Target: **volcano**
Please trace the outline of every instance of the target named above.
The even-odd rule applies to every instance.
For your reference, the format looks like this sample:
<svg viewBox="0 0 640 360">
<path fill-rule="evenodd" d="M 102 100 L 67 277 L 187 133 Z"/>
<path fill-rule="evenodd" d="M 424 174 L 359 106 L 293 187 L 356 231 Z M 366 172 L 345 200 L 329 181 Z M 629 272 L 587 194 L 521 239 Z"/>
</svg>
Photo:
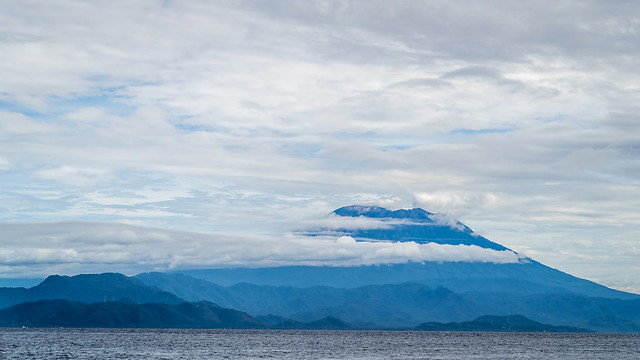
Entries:
<svg viewBox="0 0 640 360">
<path fill-rule="evenodd" d="M 522 257 L 518 263 L 503 263 L 461 261 L 409 262 L 397 264 L 382 264 L 363 266 L 285 266 L 261 268 L 232 268 L 185 270 L 179 272 L 226 286 L 241 283 L 261 285 L 306 287 L 313 286 L 327 286 L 349 288 L 370 285 L 397 284 L 413 282 L 436 287 L 441 286 L 457 292 L 486 291 L 519 294 L 569 294 L 599 297 L 629 299 L 639 296 L 615 290 L 587 280 L 581 279 L 544 265 L 528 257 Z M 329 216 L 344 220 L 370 219 L 376 221 L 377 226 L 370 228 L 321 228 L 305 232 L 307 236 L 331 235 L 336 236 L 350 236 L 359 241 L 413 242 L 420 244 L 432 243 L 459 246 L 475 246 L 496 251 L 512 251 L 507 248 L 478 235 L 461 222 L 444 219 L 439 215 L 417 208 L 392 211 L 381 207 L 371 206 L 351 205 L 334 210 Z"/>
<path fill-rule="evenodd" d="M 181 270 L 169 273 L 147 273 L 136 276 L 143 282 L 191 301 L 207 300 L 254 315 L 309 322 L 328 317 L 335 317 L 361 328 L 408 328 L 427 322 L 451 322 L 470 321 L 480 316 L 489 315 L 507 316 L 519 314 L 535 321 L 561 326 L 577 326 L 597 331 L 640 332 L 640 295 L 618 291 L 549 267 L 478 235 L 464 224 L 421 209 L 390 210 L 380 207 L 352 205 L 338 209 L 329 214 L 330 225 L 303 232 L 308 237 L 349 237 L 351 242 L 415 243 L 410 245 L 451 249 L 480 249 L 484 252 L 508 255 L 516 261 L 498 262 L 484 259 L 451 261 L 410 261 L 354 266 L 285 266 L 254 268 L 232 268 Z"/>
</svg>

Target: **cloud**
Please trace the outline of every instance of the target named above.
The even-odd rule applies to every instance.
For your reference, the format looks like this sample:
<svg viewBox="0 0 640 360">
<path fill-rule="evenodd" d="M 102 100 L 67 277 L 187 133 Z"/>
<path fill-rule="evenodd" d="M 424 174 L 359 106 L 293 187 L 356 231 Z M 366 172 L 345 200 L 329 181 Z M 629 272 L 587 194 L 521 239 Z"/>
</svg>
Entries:
<svg viewBox="0 0 640 360">
<path fill-rule="evenodd" d="M 491 239 L 516 249 L 534 246 L 542 261 L 561 269 L 572 261 L 561 256 L 581 241 L 596 243 L 606 238 L 609 248 L 589 250 L 611 253 L 613 248 L 628 248 L 640 229 L 640 153 L 638 143 L 640 103 L 639 26 L 636 2 L 544 1 L 534 3 L 407 1 L 381 2 L 341 1 L 221 2 L 112 2 L 98 3 L 48 1 L 0 3 L 0 74 L 0 220 L 9 222 L 76 221 L 126 222 L 151 227 L 209 232 L 283 233 L 310 219 L 322 218 L 339 206 L 357 203 L 399 208 L 418 206 L 459 219 Z M 600 267 L 627 273 L 615 260 L 603 259 Z M 591 276 L 592 264 L 586 262 L 570 270 Z M 603 277 L 614 280 L 613 270 Z"/>
<path fill-rule="evenodd" d="M 0 170 L 6 170 L 10 169 L 11 165 L 10 162 L 5 159 L 1 157 L 0 158 Z"/>
<path fill-rule="evenodd" d="M 78 168 L 71 166 L 61 166 L 56 168 L 44 169 L 36 171 L 34 174 L 44 180 L 58 181 L 62 183 L 73 185 L 91 185 L 105 180 L 100 178 L 108 177 L 107 171 L 100 169 L 82 168 Z"/>
<path fill-rule="evenodd" d="M 351 245 L 355 243 L 356 243 L 356 241 L 353 237 L 349 236 L 341 236 L 336 240 L 336 244 L 343 245 Z"/>
<path fill-rule="evenodd" d="M 420 193 L 414 194 L 414 203 L 419 207 L 423 207 L 429 209 L 438 209 L 442 211 L 434 216 L 434 221 L 446 224 L 455 225 L 457 222 L 468 209 L 478 209 L 489 208 L 498 201 L 497 196 L 491 193 L 484 194 L 457 192 L 439 191 L 431 193 Z"/>
<path fill-rule="evenodd" d="M 391 88 L 398 87 L 418 88 L 423 87 L 445 88 L 453 86 L 445 80 L 429 78 L 416 78 L 412 79 L 403 81 L 390 85 Z"/>
<path fill-rule="evenodd" d="M 239 266 L 256 267 L 290 265 L 315 265 L 346 266 L 429 261 L 464 261 L 506 263 L 517 263 L 522 259 L 514 252 L 485 249 L 476 246 L 379 242 L 357 242 L 349 236 L 335 237 L 326 236 L 308 237 L 294 235 L 272 236 L 252 234 L 206 233 L 183 232 L 149 228 L 120 224 L 66 222 L 58 223 L 3 224 L 0 236 L 4 248 L 0 251 L 0 261 L 6 269 L 0 275 L 7 276 L 45 276 L 70 266 L 79 271 L 117 271 L 121 268 L 140 272 L 144 271 L 202 267 Z"/>
<path fill-rule="evenodd" d="M 57 126 L 44 122 L 35 120 L 30 117 L 15 111 L 3 111 L 2 106 L 0 106 L 0 130 L 6 134 L 10 134 L 14 139 L 18 136 L 26 134 L 28 135 L 36 133 L 45 133 L 57 130 Z"/>
<path fill-rule="evenodd" d="M 387 229 L 391 228 L 395 225 L 405 225 L 414 223 L 408 219 L 371 218 L 362 216 L 357 217 L 341 216 L 331 214 L 328 216 L 320 219 L 303 221 L 300 231 L 310 231 L 315 232 L 320 231 L 343 230 L 374 229 Z"/>
</svg>

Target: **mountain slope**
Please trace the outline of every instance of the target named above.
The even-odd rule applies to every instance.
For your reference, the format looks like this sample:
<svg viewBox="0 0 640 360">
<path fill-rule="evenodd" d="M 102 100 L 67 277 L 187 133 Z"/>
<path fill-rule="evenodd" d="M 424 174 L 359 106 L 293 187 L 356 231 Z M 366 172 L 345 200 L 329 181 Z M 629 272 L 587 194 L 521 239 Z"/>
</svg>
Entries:
<svg viewBox="0 0 640 360">
<path fill-rule="evenodd" d="M 476 234 L 468 227 L 457 221 L 453 224 L 443 223 L 437 215 L 418 208 L 406 210 L 403 209 L 392 211 L 379 207 L 369 207 L 354 205 L 335 210 L 332 214 L 343 217 L 363 217 L 384 220 L 405 220 L 405 223 L 393 223 L 383 228 L 367 229 L 350 229 L 340 228 L 334 231 L 359 239 L 368 240 L 383 240 L 404 242 L 411 241 L 421 244 L 431 242 L 440 244 L 461 245 L 472 245 L 495 250 L 508 250 L 507 248 Z"/>
<path fill-rule="evenodd" d="M 351 325 L 337 318 L 327 317 L 308 323 L 297 322 L 289 319 L 273 316 L 267 316 L 257 319 L 243 312 L 218 306 L 210 302 L 185 302 L 175 305 L 154 303 L 138 304 L 119 302 L 106 302 L 89 304 L 64 300 L 40 300 L 36 302 L 25 302 L 0 310 L 0 327 L 61 327 L 84 328 L 191 328 L 214 329 L 218 328 L 233 329 L 262 329 L 266 328 L 283 329 L 316 329 L 320 330 L 353 329 Z"/>
<path fill-rule="evenodd" d="M 337 288 L 322 286 L 300 288 L 249 284 L 245 283 L 224 287 L 182 274 L 147 273 L 139 275 L 141 279 L 170 292 L 172 284 L 179 283 L 189 292 L 179 292 L 175 294 L 193 301 L 210 300 L 227 307 L 235 308 L 256 315 L 272 314 L 301 322 L 308 322 L 328 316 L 336 317 L 363 328 L 398 327 L 411 327 L 426 321 L 448 322 L 469 320 L 484 314 L 507 315 L 518 313 L 536 321 L 556 325 L 578 326 L 601 331 L 627 332 L 640 327 L 640 299 L 628 300 L 594 297 L 563 293 L 549 294 L 520 294 L 491 291 L 487 289 L 473 292 L 456 293 L 444 288 L 432 288 L 423 284 L 413 283 L 378 285 L 372 285 L 355 288 Z"/>
<path fill-rule="evenodd" d="M 587 280 L 581 279 L 549 267 L 526 257 L 517 263 L 501 263 L 460 261 L 389 264 L 343 267 L 315 266 L 291 266 L 260 268 L 239 268 L 183 270 L 179 272 L 225 286 L 244 282 L 263 285 L 306 287 L 311 286 L 326 286 L 350 288 L 371 285 L 396 284 L 407 282 L 418 282 L 434 287 L 442 286 L 458 292 L 478 291 L 485 290 L 518 294 L 560 293 L 624 299 L 640 298 L 640 295 L 617 291 Z M 509 251 L 505 247 L 473 233 L 471 229 L 459 222 L 442 222 L 439 216 L 421 209 L 399 210 L 393 211 L 382 208 L 352 205 L 335 210 L 332 215 L 345 220 L 365 218 L 380 222 L 377 226 L 365 229 L 360 227 L 322 228 L 306 232 L 308 236 L 330 235 L 338 237 L 346 235 L 354 237 L 358 241 L 375 241 L 414 242 L 421 244 L 431 243 L 453 245 L 471 245 L 498 251 Z"/>
<path fill-rule="evenodd" d="M 228 302 L 226 299 L 229 295 L 226 288 L 202 279 L 195 278 L 184 274 L 176 273 L 168 274 L 157 272 L 152 272 L 148 273 L 142 273 L 133 277 L 146 285 L 157 288 L 175 295 L 182 299 L 189 301 L 195 301 L 208 300 L 223 306 L 227 306 Z"/>
<path fill-rule="evenodd" d="M 407 282 L 419 282 L 433 287 L 442 286 L 458 292 L 476 291 L 486 289 L 503 292 L 522 294 L 553 293 L 572 293 L 581 295 L 627 299 L 640 298 L 640 296 L 611 289 L 587 280 L 581 279 L 532 261 L 526 263 L 506 264 L 459 262 L 433 262 L 344 267 L 312 266 L 290 266 L 263 268 L 241 268 L 182 270 L 178 272 L 225 286 L 246 282 L 261 285 L 302 287 L 315 286 L 327 286 L 349 288 L 371 285 L 395 284 Z"/>
<path fill-rule="evenodd" d="M 46 278 L 43 282 L 36 286 L 28 289 L 20 288 L 0 288 L 0 308 L 6 307 L 24 302 L 51 299 L 62 299 L 87 303 L 93 303 L 125 299 L 129 302 L 138 303 L 152 303 L 179 304 L 185 301 L 172 294 L 146 285 L 140 280 L 116 273 L 105 273 L 101 274 L 83 274 L 70 277 L 66 276 L 53 275 Z"/>
<path fill-rule="evenodd" d="M 361 326 L 368 323 L 391 326 L 404 326 L 426 321 L 458 321 L 471 319 L 483 314 L 507 315 L 517 313 L 522 314 L 534 320 L 557 325 L 589 326 L 595 329 L 610 331 L 624 331 L 635 328 L 640 318 L 637 314 L 640 310 L 640 295 L 617 291 L 554 269 L 528 258 L 522 258 L 516 263 L 497 263 L 486 261 L 435 261 L 396 263 L 365 266 L 288 266 L 261 268 L 239 268 L 180 270 L 180 273 L 200 279 L 190 281 L 188 277 L 171 280 L 177 274 L 165 274 L 164 280 L 150 275 L 143 281 L 192 300 L 205 298 L 258 315 L 271 313 L 301 321 L 308 321 L 327 316 L 334 316 Z M 309 236 L 351 236 L 359 242 L 410 242 L 465 247 L 476 246 L 488 251 L 511 251 L 476 234 L 463 224 L 420 209 L 396 210 L 355 205 L 337 209 L 331 214 L 326 226 L 304 232 Z M 444 287 L 453 296 L 436 304 L 427 297 L 417 296 L 418 302 L 398 301 L 396 295 L 410 300 L 414 295 L 407 287 L 407 283 L 433 291 Z M 448 309 L 429 313 L 425 308 Z M 420 302 L 430 305 L 420 307 Z"/>
<path fill-rule="evenodd" d="M 320 286 L 300 288 L 279 286 L 263 286 L 245 283 L 224 287 L 181 274 L 146 273 L 136 276 L 146 283 L 171 292 L 190 301 L 208 300 L 223 306 L 238 309 L 254 315 L 274 314 L 303 322 L 315 321 L 327 316 L 332 316 L 360 326 L 375 325 L 391 327 L 399 327 L 414 326 L 427 319 L 436 320 L 463 320 L 482 314 L 474 303 L 451 291 L 443 288 L 431 288 L 423 284 L 411 283 L 379 285 L 372 285 L 355 288 L 339 288 Z"/>
<path fill-rule="evenodd" d="M 222 308 L 212 303 L 203 302 L 197 303 L 190 303 L 186 302 L 176 305 L 151 303 L 147 304 L 137 304 L 118 302 L 108 302 L 88 304 L 63 300 L 41 300 L 36 302 L 26 302 L 4 309 L 0 310 L 0 326 L 9 327 L 21 326 L 34 327 L 86 327 L 119 328 L 265 328 L 264 324 L 256 319 L 242 312 L 230 309 Z"/>
</svg>

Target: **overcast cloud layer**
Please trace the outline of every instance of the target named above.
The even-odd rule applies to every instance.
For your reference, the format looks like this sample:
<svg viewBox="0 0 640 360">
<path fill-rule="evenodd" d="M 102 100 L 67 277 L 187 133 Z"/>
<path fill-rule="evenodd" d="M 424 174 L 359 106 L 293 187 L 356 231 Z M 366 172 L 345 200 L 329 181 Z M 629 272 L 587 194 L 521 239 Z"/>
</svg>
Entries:
<svg viewBox="0 0 640 360">
<path fill-rule="evenodd" d="M 212 1 L 8 1 L 0 2 L 0 227 L 7 229 L 37 222 L 42 235 L 68 224 L 93 230 L 96 223 L 119 230 L 124 223 L 173 231 L 226 234 L 247 240 L 264 235 L 274 247 L 300 224 L 322 218 L 337 207 L 354 203 L 380 205 L 392 208 L 417 206 L 457 218 L 489 239 L 556 268 L 621 289 L 640 291 L 640 66 L 640 4 L 635 1 L 486 1 Z M 3 231 L 1 277 L 22 273 L 12 254 L 24 253 L 26 247 Z M 71 255 L 65 266 L 35 261 L 28 267 L 41 273 L 78 272 Z M 97 234 L 110 257 L 130 251 L 108 246 L 109 239 Z M 122 263 L 97 264 L 94 271 L 119 271 Z M 145 251 L 162 251 L 160 258 L 169 258 L 174 249 L 148 246 Z M 145 261 L 132 256 L 130 269 L 141 269 Z M 58 249 L 76 249 L 66 236 Z M 184 252 L 203 249 L 190 243 Z"/>
</svg>

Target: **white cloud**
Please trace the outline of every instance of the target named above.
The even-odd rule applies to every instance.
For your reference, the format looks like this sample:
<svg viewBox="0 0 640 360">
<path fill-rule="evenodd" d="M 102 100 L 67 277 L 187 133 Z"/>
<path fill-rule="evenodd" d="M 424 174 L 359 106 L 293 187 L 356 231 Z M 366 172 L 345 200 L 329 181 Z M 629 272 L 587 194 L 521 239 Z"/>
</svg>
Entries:
<svg viewBox="0 0 640 360">
<path fill-rule="evenodd" d="M 14 139 L 21 134 L 31 134 L 45 132 L 43 133 L 50 132 L 57 130 L 57 126 L 44 122 L 35 120 L 23 114 L 9 111 L 4 111 L 0 105 L 0 131 L 5 134 L 11 135 Z"/>
<path fill-rule="evenodd" d="M 6 170 L 10 169 L 11 165 L 9 161 L 1 157 L 0 158 L 0 170 Z"/>
<path fill-rule="evenodd" d="M 95 184 L 105 180 L 108 176 L 108 172 L 102 169 L 90 168 L 79 168 L 71 166 L 59 166 L 61 167 L 38 170 L 35 174 L 42 179 L 45 180 L 57 181 L 62 183 L 79 186 Z"/>
<path fill-rule="evenodd" d="M 354 244 L 356 241 L 353 237 L 349 236 L 340 236 L 336 241 L 337 244 L 342 245 L 347 245 Z"/>
<path fill-rule="evenodd" d="M 454 217 L 449 214 L 442 213 L 438 213 L 431 216 L 431 218 L 435 224 L 439 225 L 448 226 L 454 229 L 457 229 L 461 231 L 464 229 L 464 226 Z"/>
<path fill-rule="evenodd" d="M 77 270 L 98 269 L 102 271 L 116 271 L 120 268 L 143 272 L 158 269 L 174 269 L 196 267 L 244 266 L 253 267 L 288 265 L 315 265 L 346 266 L 429 261 L 461 261 L 507 263 L 518 263 L 521 257 L 510 251 L 496 251 L 475 246 L 383 242 L 357 242 L 351 237 L 307 237 L 294 235 L 274 236 L 250 234 L 207 233 L 180 232 L 118 224 L 94 223 L 57 223 L 3 224 L 0 235 L 4 247 L 0 253 L 0 260 L 6 268 L 0 275 L 5 276 L 47 275 L 66 266 L 71 266 Z M 26 273 L 24 267 L 30 267 Z"/>
<path fill-rule="evenodd" d="M 438 209 L 439 212 L 432 217 L 435 222 L 453 227 L 459 227 L 458 223 L 459 219 L 464 218 L 471 210 L 478 211 L 491 209 L 498 201 L 498 197 L 492 193 L 471 193 L 463 191 L 437 191 L 430 193 L 418 193 L 414 194 L 414 202 L 415 206 L 427 209 Z"/>
<path fill-rule="evenodd" d="M 413 222 L 407 219 L 372 218 L 361 216 L 357 217 L 341 216 L 330 214 L 330 215 L 319 219 L 303 221 L 301 225 L 300 231 L 306 230 L 315 232 L 318 231 L 345 230 L 372 229 L 389 229 L 395 225 L 412 224 Z"/>
<path fill-rule="evenodd" d="M 543 261 L 562 269 L 577 240 L 595 243 L 607 236 L 608 248 L 587 250 L 609 253 L 615 248 L 628 248 L 640 229 L 640 148 L 639 143 L 640 83 L 638 3 L 544 1 L 532 3 L 307 1 L 303 2 L 94 2 L 45 1 L 0 3 L 0 160 L 0 218 L 4 221 L 47 221 L 78 220 L 124 222 L 186 230 L 274 233 L 320 217 L 343 205 L 357 203 L 399 208 L 414 205 L 461 220 L 493 240 L 515 248 L 531 245 Z M 587 261 L 570 269 L 591 276 L 594 267 Z M 600 268 L 620 269 L 616 260 L 603 259 Z M 602 278 L 615 280 L 615 272 L 602 272 Z"/>
</svg>

